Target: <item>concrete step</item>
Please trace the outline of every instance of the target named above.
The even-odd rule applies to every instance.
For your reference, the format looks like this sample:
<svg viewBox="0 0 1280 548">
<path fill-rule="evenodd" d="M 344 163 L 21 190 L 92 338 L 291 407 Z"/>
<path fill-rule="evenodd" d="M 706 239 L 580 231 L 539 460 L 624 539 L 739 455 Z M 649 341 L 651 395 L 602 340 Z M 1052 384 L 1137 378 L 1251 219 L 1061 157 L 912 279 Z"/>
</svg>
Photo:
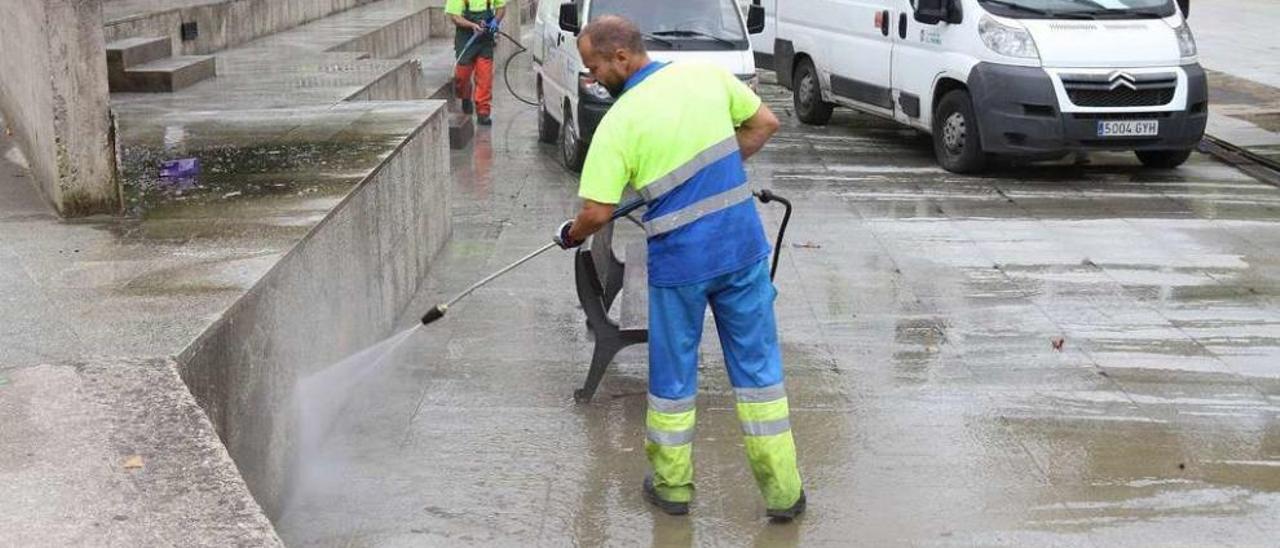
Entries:
<svg viewBox="0 0 1280 548">
<path fill-rule="evenodd" d="M 129 68 L 118 74 L 109 74 L 109 81 L 112 92 L 174 92 L 215 76 L 216 72 L 215 60 L 213 56 L 178 56 L 158 60 Z"/>
<path fill-rule="evenodd" d="M 443 7 L 429 5 L 421 0 L 411 0 L 402 2 L 391 1 L 386 4 L 389 8 L 400 11 L 405 15 L 395 20 L 382 23 L 366 32 L 332 48 L 327 51 L 355 51 L 366 52 L 375 58 L 392 58 L 402 56 L 432 37 L 434 31 L 433 27 L 443 24 L 439 16 L 443 14 Z"/>
<path fill-rule="evenodd" d="M 172 41 L 167 37 L 140 37 L 138 38 L 129 38 L 111 42 L 106 45 L 107 62 L 110 69 L 115 70 L 122 70 L 172 56 Z"/>
<path fill-rule="evenodd" d="M 103 4 L 104 30 L 107 40 L 144 36 L 167 36 L 173 40 L 176 53 L 184 55 L 208 54 L 241 45 L 252 40 L 291 29 L 304 24 L 371 3 L 378 0 L 105 0 Z M 188 35 L 183 35 L 184 24 Z"/>
</svg>

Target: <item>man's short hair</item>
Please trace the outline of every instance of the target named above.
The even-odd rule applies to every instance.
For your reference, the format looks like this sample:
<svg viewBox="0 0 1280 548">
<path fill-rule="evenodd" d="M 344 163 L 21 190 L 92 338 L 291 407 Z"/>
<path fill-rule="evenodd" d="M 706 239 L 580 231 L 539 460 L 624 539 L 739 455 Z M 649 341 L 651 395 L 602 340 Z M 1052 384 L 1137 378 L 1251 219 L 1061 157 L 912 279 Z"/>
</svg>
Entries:
<svg viewBox="0 0 1280 548">
<path fill-rule="evenodd" d="M 624 17 L 613 15 L 605 15 L 594 20 L 583 29 L 580 37 L 589 37 L 593 49 L 597 54 L 608 55 L 620 49 L 642 54 L 646 52 L 642 34 L 636 26 Z"/>
</svg>

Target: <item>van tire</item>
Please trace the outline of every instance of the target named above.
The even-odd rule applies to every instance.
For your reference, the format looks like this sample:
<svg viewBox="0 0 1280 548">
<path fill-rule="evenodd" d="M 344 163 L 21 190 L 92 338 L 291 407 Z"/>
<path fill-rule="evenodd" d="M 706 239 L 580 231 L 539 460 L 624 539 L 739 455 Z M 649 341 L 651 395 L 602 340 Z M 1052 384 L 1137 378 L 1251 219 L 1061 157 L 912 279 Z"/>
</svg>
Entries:
<svg viewBox="0 0 1280 548">
<path fill-rule="evenodd" d="M 821 93 L 820 81 L 816 70 L 811 60 L 804 58 L 794 71 L 792 84 L 794 108 L 798 118 L 804 123 L 811 125 L 826 125 L 831 119 L 834 105 L 823 100 Z"/>
<path fill-rule="evenodd" d="M 1141 163 L 1147 168 L 1160 169 L 1173 169 L 1178 167 L 1188 160 L 1193 151 L 1189 150 L 1165 150 L 1143 151 L 1135 151 L 1135 154 Z"/>
<path fill-rule="evenodd" d="M 556 143 L 560 130 L 559 124 L 549 113 L 546 108 L 545 101 L 541 85 L 538 89 L 539 116 L 538 119 L 538 141 L 542 143 L 552 144 Z"/>
<path fill-rule="evenodd" d="M 970 96 L 966 90 L 958 89 L 949 92 L 942 98 L 934 112 L 932 128 L 933 144 L 936 158 L 941 167 L 951 172 L 965 174 L 981 172 L 985 167 L 987 158 L 982 148 L 977 121 Z"/>
<path fill-rule="evenodd" d="M 559 137 L 562 160 L 565 167 L 574 173 L 580 173 L 584 164 L 587 148 L 578 134 L 577 128 L 570 109 L 567 105 L 564 109 L 563 121 L 560 125 Z"/>
</svg>

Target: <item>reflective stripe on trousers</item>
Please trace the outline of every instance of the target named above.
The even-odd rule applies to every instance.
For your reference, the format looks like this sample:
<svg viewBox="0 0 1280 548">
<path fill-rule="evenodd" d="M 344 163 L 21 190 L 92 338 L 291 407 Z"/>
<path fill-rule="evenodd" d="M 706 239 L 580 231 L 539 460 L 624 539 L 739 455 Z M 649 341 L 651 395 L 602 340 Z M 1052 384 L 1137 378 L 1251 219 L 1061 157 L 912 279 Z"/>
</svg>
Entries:
<svg viewBox="0 0 1280 548">
<path fill-rule="evenodd" d="M 647 437 L 645 447 L 653 472 L 655 488 L 663 499 L 676 502 L 687 502 L 692 499 L 693 491 L 692 443 L 694 435 L 695 415 L 695 396 L 669 400 L 649 393 L 648 399 L 649 403 L 646 415 Z"/>
<path fill-rule="evenodd" d="M 769 509 L 786 509 L 795 504 L 801 493 L 801 483 L 796 462 L 794 442 L 790 427 L 788 402 L 783 384 L 779 383 L 772 386 L 756 388 L 735 388 L 737 413 L 744 433 L 744 443 L 753 474 Z"/>
</svg>

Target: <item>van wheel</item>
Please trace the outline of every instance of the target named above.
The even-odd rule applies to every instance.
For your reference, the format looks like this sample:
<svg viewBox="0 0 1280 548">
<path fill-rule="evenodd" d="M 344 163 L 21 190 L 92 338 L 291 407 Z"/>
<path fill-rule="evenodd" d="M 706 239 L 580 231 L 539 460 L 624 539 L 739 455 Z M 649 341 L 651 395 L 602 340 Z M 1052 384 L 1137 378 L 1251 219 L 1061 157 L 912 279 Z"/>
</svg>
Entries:
<svg viewBox="0 0 1280 548">
<path fill-rule="evenodd" d="M 1157 150 L 1153 151 L 1135 151 L 1135 155 L 1146 168 L 1163 169 L 1171 169 L 1176 168 L 1188 160 L 1191 154 L 1192 150 Z"/>
<path fill-rule="evenodd" d="M 547 111 L 541 85 L 538 89 L 539 116 L 538 117 L 538 141 L 544 143 L 556 143 L 560 130 L 558 122 Z"/>
<path fill-rule="evenodd" d="M 576 124 L 573 120 L 571 110 L 567 106 L 564 110 L 563 121 L 560 125 L 560 146 L 562 154 L 563 165 L 572 172 L 577 173 L 581 172 L 586 154 L 586 147 L 579 136 Z"/>
<path fill-rule="evenodd" d="M 932 129 L 934 150 L 938 162 L 946 170 L 957 173 L 975 173 L 981 171 L 985 166 L 987 158 L 982 149 L 977 122 L 969 94 L 964 90 L 953 90 L 943 97 L 934 113 Z"/>
<path fill-rule="evenodd" d="M 811 60 L 804 59 L 794 72 L 793 91 L 794 107 L 798 117 L 803 123 L 814 125 L 827 125 L 832 115 L 834 104 L 823 101 L 818 74 Z"/>
</svg>

